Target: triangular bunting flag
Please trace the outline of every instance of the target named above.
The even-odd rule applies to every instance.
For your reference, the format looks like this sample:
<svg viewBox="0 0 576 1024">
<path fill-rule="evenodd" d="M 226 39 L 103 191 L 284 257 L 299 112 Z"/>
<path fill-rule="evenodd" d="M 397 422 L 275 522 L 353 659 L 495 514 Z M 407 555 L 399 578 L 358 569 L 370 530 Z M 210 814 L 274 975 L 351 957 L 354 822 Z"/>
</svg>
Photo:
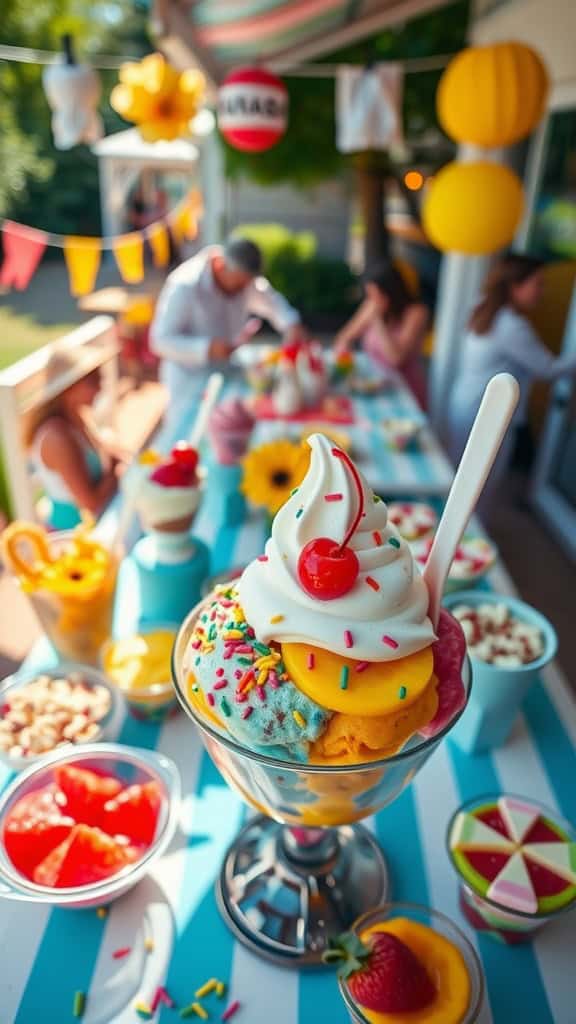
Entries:
<svg viewBox="0 0 576 1024">
<path fill-rule="evenodd" d="M 155 266 L 161 268 L 168 264 L 170 256 L 170 243 L 168 233 L 163 223 L 159 222 L 146 228 L 146 233 L 152 252 Z"/>
<path fill-rule="evenodd" d="M 186 201 L 174 216 L 171 222 L 171 228 L 173 236 L 176 242 L 179 243 L 185 239 L 192 240 L 196 237 L 198 232 L 197 217 L 195 210 L 188 205 L 188 201 Z"/>
<path fill-rule="evenodd" d="M 40 261 L 46 247 L 48 236 L 45 232 L 23 226 L 7 220 L 3 222 L 2 233 L 2 239 L 4 255 L 4 260 L 0 273 L 0 284 L 5 287 L 12 287 L 23 291 L 28 285 Z"/>
<path fill-rule="evenodd" d="M 67 236 L 64 241 L 64 254 L 69 276 L 71 294 L 76 297 L 84 296 L 93 290 L 99 269 L 101 257 L 101 244 L 100 239 L 75 236 Z"/>
<path fill-rule="evenodd" d="M 143 251 L 143 238 L 138 232 L 125 235 L 121 235 L 115 238 L 113 242 L 114 253 L 120 274 L 126 283 L 133 284 L 141 282 L 144 276 Z"/>
<path fill-rule="evenodd" d="M 536 913 L 539 905 L 521 852 L 516 852 L 508 861 L 502 870 L 492 882 L 487 892 L 488 898 L 507 908 L 529 914 Z"/>
</svg>

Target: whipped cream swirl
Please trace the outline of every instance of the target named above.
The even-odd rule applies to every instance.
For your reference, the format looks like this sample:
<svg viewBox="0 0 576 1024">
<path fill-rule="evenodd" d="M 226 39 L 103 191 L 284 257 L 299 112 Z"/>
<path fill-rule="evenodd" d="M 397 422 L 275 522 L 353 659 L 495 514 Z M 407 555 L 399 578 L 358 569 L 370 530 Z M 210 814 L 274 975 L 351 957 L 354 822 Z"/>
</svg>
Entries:
<svg viewBox="0 0 576 1024">
<path fill-rule="evenodd" d="M 386 504 L 376 499 L 360 473 L 363 491 L 364 514 L 349 544 L 358 557 L 360 571 L 353 588 L 344 596 L 324 602 L 306 593 L 298 579 L 298 559 L 303 548 L 311 540 L 326 536 L 342 543 L 357 511 L 359 498 L 353 477 L 344 460 L 333 454 L 334 446 L 324 435 L 315 434 L 308 439 L 312 452 L 310 467 L 302 484 L 276 515 L 265 552 L 266 560 L 255 560 L 245 570 L 238 585 L 240 603 L 259 640 L 306 643 L 358 660 L 386 662 L 410 655 L 430 645 L 434 639 L 433 627 L 428 616 L 428 594 L 408 546 L 388 519 Z"/>
</svg>

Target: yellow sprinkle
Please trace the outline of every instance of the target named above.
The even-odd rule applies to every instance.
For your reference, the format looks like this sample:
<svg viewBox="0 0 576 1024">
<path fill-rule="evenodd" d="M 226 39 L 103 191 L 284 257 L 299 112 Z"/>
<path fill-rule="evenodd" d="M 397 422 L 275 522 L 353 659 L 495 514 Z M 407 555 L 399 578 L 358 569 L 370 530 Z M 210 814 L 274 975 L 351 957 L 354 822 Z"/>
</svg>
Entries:
<svg viewBox="0 0 576 1024">
<path fill-rule="evenodd" d="M 269 620 L 270 624 L 275 624 L 280 622 L 284 620 L 284 616 L 280 614 L 278 615 L 271 616 Z"/>
<path fill-rule="evenodd" d="M 202 1020 L 207 1020 L 209 1016 L 207 1012 L 200 1004 L 196 1002 L 192 1004 L 191 1008 Z"/>
<path fill-rule="evenodd" d="M 219 998 L 220 998 L 224 995 L 226 988 L 225 984 L 223 982 L 219 981 L 218 980 L 216 987 L 216 993 Z"/>
<path fill-rule="evenodd" d="M 150 1005 L 142 1001 L 137 1001 L 134 1005 L 134 1009 L 139 1013 L 143 1014 L 147 1016 L 152 1016 L 152 1011 Z"/>
<path fill-rule="evenodd" d="M 303 728 L 307 725 L 306 720 L 303 716 L 297 709 L 292 712 L 293 718 L 296 723 L 300 728 Z"/>
<path fill-rule="evenodd" d="M 155 947 L 154 946 L 154 942 L 152 938 L 148 937 L 144 940 L 144 945 L 145 951 L 149 953 L 153 951 Z"/>
<path fill-rule="evenodd" d="M 217 979 L 211 978 L 200 987 L 195 993 L 195 998 L 202 998 L 209 994 L 217 988 Z"/>
<path fill-rule="evenodd" d="M 97 917 L 101 919 L 107 918 L 108 914 L 108 908 L 104 907 L 98 907 L 96 911 Z"/>
<path fill-rule="evenodd" d="M 241 630 L 231 629 L 226 632 L 223 637 L 224 640 L 240 639 L 244 639 L 244 635 Z"/>
<path fill-rule="evenodd" d="M 265 684 L 268 676 L 268 669 L 264 667 L 259 673 L 257 680 L 257 685 L 261 686 Z"/>
</svg>

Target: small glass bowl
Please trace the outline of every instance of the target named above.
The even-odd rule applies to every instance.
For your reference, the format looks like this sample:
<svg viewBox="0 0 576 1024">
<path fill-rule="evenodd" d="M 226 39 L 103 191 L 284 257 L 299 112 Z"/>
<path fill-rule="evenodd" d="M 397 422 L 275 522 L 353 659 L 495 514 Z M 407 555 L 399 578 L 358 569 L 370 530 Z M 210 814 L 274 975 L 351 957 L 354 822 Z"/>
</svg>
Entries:
<svg viewBox="0 0 576 1024">
<path fill-rule="evenodd" d="M 100 731 L 88 742 L 93 743 L 108 740 L 114 740 L 119 730 L 124 710 L 124 702 L 121 694 L 107 679 L 104 674 L 91 666 L 63 662 L 52 668 L 20 671 L 4 679 L 0 684 L 0 720 L 3 716 L 3 708 L 10 695 L 25 685 L 33 682 L 41 676 L 47 676 L 53 680 L 78 674 L 91 687 L 102 686 L 109 692 L 111 702 L 109 711 L 97 724 Z M 13 772 L 21 771 L 49 755 L 54 750 L 77 748 L 85 746 L 86 742 L 75 743 L 72 739 L 66 743 L 66 748 L 61 746 L 35 754 L 13 757 L 0 749 L 0 762 Z"/>
<path fill-rule="evenodd" d="M 426 906 L 408 903 L 388 903 L 372 910 L 356 920 L 351 929 L 358 936 L 366 929 L 379 923 L 399 917 L 427 926 L 437 932 L 459 949 L 468 971 L 470 982 L 470 998 L 466 1014 L 458 1021 L 443 1017 L 443 1024 L 472 1024 L 479 1019 L 484 997 L 484 982 L 482 970 L 478 957 L 470 942 L 459 928 L 446 915 Z M 371 1024 L 370 1019 L 354 1001 L 344 980 L 338 979 L 341 994 L 349 1013 L 352 1024 Z M 408 1013 L 404 1015 L 409 1019 L 413 1015 Z"/>
<path fill-rule="evenodd" d="M 108 640 L 103 646 L 100 657 L 101 666 L 112 686 L 123 697 L 130 715 L 137 720 L 145 722 L 159 722 L 180 709 L 171 677 L 170 657 L 168 660 L 166 680 L 152 683 L 148 686 L 132 690 L 126 688 L 111 675 L 106 667 L 106 658 L 111 646 L 124 638 L 116 637 Z M 179 628 L 178 623 L 158 622 L 140 623 L 134 629 L 133 636 L 149 634 L 158 631 L 172 632 L 175 641 Z"/>
<path fill-rule="evenodd" d="M 174 763 L 163 755 L 153 751 L 111 743 L 81 746 L 72 753 L 70 748 L 61 748 L 44 757 L 41 764 L 32 766 L 16 778 L 0 797 L 0 898 L 74 909 L 83 909 L 107 904 L 118 898 L 136 885 L 149 871 L 152 864 L 165 850 L 172 838 L 177 827 L 181 786 L 179 773 Z M 19 872 L 8 856 L 3 842 L 3 824 L 12 807 L 25 795 L 52 782 L 54 767 L 66 764 L 116 776 L 127 784 L 157 782 L 162 790 L 162 798 L 155 839 L 140 859 L 109 878 L 98 882 L 80 886 L 61 888 L 38 885 Z"/>
</svg>

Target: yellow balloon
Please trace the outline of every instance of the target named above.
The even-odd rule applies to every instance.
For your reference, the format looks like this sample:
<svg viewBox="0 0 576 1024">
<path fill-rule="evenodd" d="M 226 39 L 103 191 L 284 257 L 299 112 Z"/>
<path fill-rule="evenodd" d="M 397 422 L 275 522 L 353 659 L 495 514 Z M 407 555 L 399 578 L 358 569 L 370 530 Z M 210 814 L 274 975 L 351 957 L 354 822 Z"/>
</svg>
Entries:
<svg viewBox="0 0 576 1024">
<path fill-rule="evenodd" d="M 453 251 L 471 255 L 485 255 L 496 251 L 507 245 L 513 238 L 523 212 L 523 190 L 519 177 L 507 167 L 487 161 L 466 163 L 451 162 L 436 174 L 426 196 L 423 207 L 423 227 L 431 243 L 442 251 Z"/>
<path fill-rule="evenodd" d="M 462 51 L 449 63 L 439 83 L 436 100 L 438 118 L 446 133 L 455 140 L 490 148 L 510 145 L 529 135 L 543 116 L 549 84 L 547 71 L 539 55 L 532 48 L 520 43 L 512 42 L 468 48 Z"/>
</svg>

